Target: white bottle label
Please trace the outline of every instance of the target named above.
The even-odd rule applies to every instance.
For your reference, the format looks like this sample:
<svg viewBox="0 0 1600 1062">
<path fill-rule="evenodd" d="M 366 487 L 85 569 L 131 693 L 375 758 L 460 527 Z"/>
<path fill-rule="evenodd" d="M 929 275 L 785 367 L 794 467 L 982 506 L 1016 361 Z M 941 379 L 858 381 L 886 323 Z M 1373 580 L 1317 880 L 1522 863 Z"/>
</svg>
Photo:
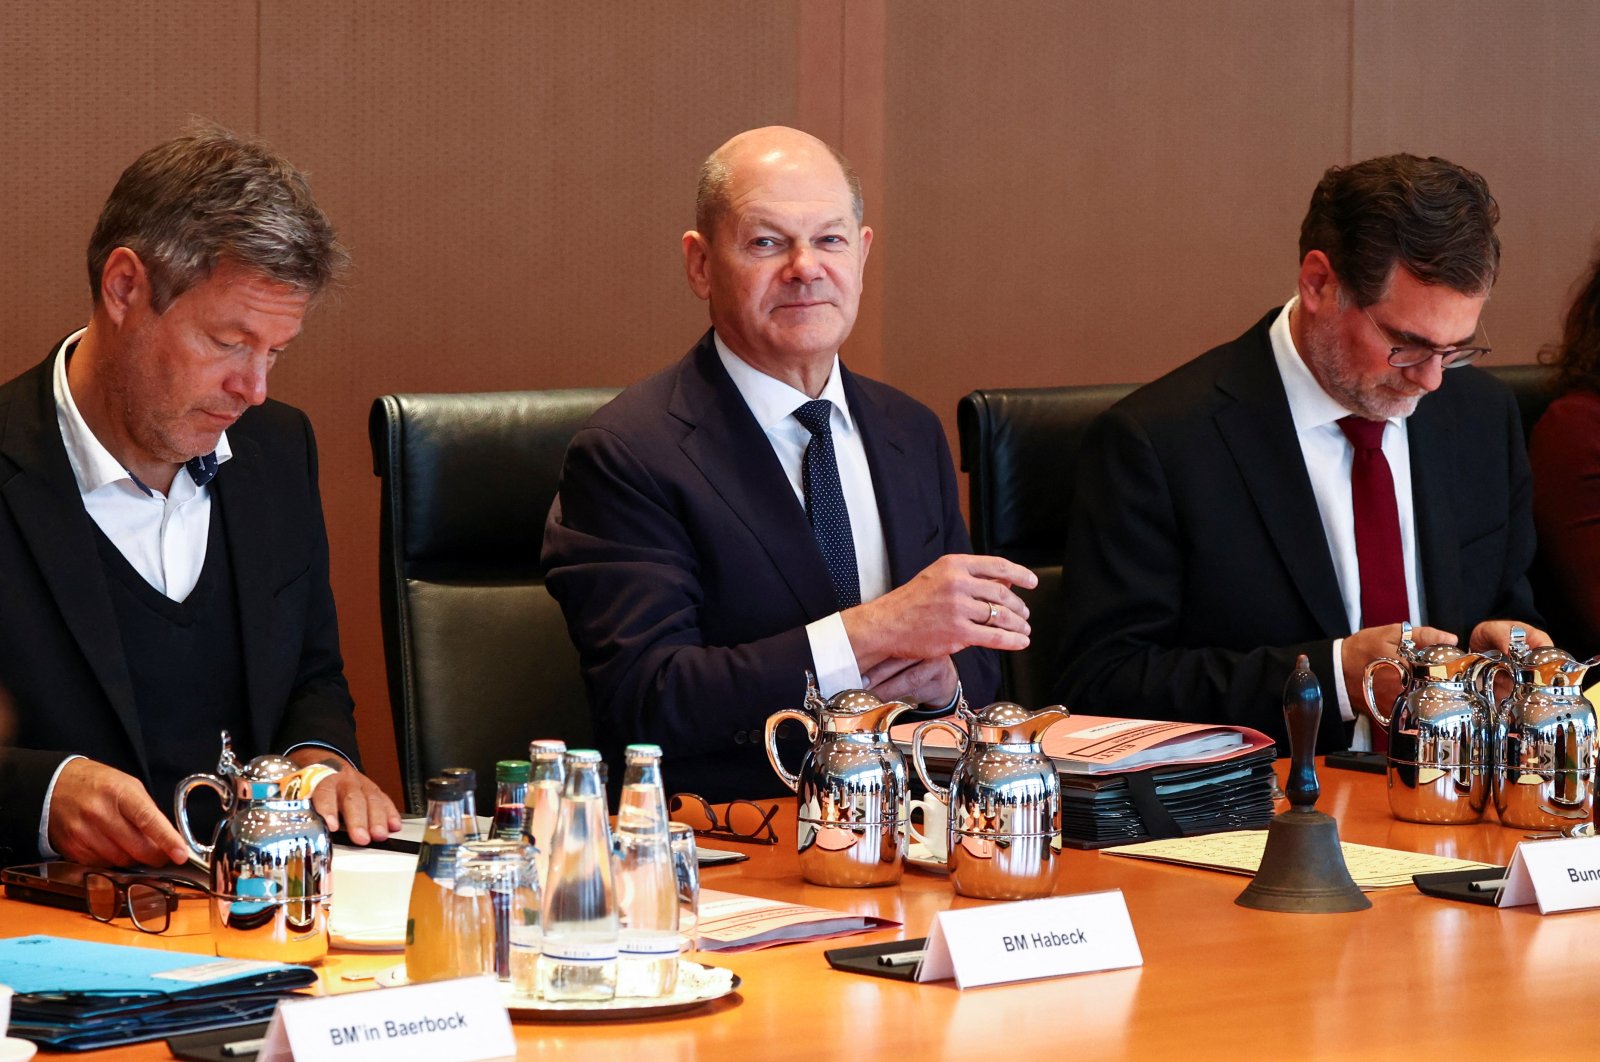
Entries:
<svg viewBox="0 0 1600 1062">
<path fill-rule="evenodd" d="M 562 962 L 593 963 L 613 961 L 618 958 L 618 947 L 615 941 L 601 941 L 595 942 L 556 940 L 546 935 L 542 943 L 542 955 L 554 961 Z"/>
</svg>

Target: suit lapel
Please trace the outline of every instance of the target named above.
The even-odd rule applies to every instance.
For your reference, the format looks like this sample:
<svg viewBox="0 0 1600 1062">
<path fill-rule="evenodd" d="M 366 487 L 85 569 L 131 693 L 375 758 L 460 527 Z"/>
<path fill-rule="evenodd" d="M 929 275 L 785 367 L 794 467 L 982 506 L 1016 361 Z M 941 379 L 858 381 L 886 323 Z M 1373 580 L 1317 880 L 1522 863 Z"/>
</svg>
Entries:
<svg viewBox="0 0 1600 1062">
<path fill-rule="evenodd" d="M 709 331 L 682 365 L 668 411 L 691 429 L 679 444 L 685 454 L 754 537 L 809 615 L 824 616 L 839 610 L 831 579 L 802 509 L 769 442 L 720 362 Z"/>
<path fill-rule="evenodd" d="M 1218 387 L 1235 400 L 1219 410 L 1214 418 L 1271 539 L 1294 584 L 1316 621 L 1330 638 L 1351 634 L 1317 505 L 1298 443 L 1293 421 L 1268 340 L 1271 315 L 1243 339 L 1234 362 L 1218 379 Z"/>
<path fill-rule="evenodd" d="M 217 519 L 220 508 L 235 588 L 247 702 L 255 749 L 271 748 L 271 726 L 281 715 L 282 705 L 268 705 L 260 652 L 254 651 L 270 638 L 274 589 L 270 584 L 270 566 L 263 563 L 259 543 L 273 540 L 271 530 L 276 522 L 262 479 L 264 458 L 257 443 L 242 432 L 229 433 L 233 457 L 221 466 L 212 484 L 216 501 L 211 519 Z"/>
<path fill-rule="evenodd" d="M 113 709 L 130 738 L 144 777 L 149 779 L 149 767 L 125 652 L 99 556 L 92 522 L 84 508 L 57 424 L 53 392 L 53 355 L 30 373 L 29 385 L 19 389 L 0 448 L 17 465 L 17 472 L 0 487 L 0 492 L 40 570 L 69 631 L 76 640 Z"/>
<path fill-rule="evenodd" d="M 845 371 L 844 382 L 854 421 L 862 436 L 883 531 L 889 564 L 891 586 L 901 586 L 920 570 L 922 542 L 918 541 L 918 532 L 926 526 L 918 485 L 906 468 L 908 448 L 899 426 L 865 395 L 852 374 Z"/>
<path fill-rule="evenodd" d="M 1431 626 L 1459 632 L 1463 621 L 1459 548 L 1452 511 L 1452 470 L 1461 466 L 1456 457 L 1455 421 L 1447 415 L 1442 404 L 1425 396 L 1407 422 L 1417 551 L 1422 574 L 1421 594 L 1426 604 L 1425 621 Z"/>
</svg>

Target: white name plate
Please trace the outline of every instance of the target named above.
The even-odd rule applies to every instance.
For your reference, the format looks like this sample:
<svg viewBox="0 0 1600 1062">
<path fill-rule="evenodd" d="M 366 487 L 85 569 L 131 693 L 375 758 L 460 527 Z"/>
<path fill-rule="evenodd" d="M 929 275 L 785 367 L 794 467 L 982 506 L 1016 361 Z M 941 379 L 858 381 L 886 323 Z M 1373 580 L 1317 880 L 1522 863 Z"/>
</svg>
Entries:
<svg viewBox="0 0 1600 1062">
<path fill-rule="evenodd" d="M 488 975 L 281 1003 L 274 1013 L 257 1062 L 352 1062 L 381 1057 L 387 1062 L 474 1062 L 515 1056 L 516 1044 L 497 981 Z"/>
<path fill-rule="evenodd" d="M 1497 901 L 1499 907 L 1521 906 L 1537 902 L 1541 915 L 1600 906 L 1600 837 L 1519 842 L 1507 872 L 1505 885 Z"/>
<path fill-rule="evenodd" d="M 1121 890 L 1100 892 L 945 911 L 936 915 L 915 980 L 922 982 L 955 978 L 959 989 L 1142 965 L 1143 959 Z"/>
</svg>

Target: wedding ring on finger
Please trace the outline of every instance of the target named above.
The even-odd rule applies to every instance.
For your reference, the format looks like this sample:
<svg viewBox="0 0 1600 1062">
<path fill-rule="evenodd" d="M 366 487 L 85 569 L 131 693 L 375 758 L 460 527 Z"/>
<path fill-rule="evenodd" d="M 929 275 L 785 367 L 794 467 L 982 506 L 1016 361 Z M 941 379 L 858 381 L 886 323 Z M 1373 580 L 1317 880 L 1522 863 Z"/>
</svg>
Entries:
<svg viewBox="0 0 1600 1062">
<path fill-rule="evenodd" d="M 999 606 L 994 603 L 990 603 L 988 616 L 985 622 L 985 625 L 993 626 L 998 615 L 999 611 Z"/>
</svg>

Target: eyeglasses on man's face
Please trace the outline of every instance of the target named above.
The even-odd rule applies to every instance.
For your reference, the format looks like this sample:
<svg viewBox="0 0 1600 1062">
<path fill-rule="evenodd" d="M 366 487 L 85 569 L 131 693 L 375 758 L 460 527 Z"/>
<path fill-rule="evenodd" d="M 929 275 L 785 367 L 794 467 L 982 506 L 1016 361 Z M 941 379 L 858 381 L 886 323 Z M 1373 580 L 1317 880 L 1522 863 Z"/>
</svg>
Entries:
<svg viewBox="0 0 1600 1062">
<path fill-rule="evenodd" d="M 1363 314 L 1389 345 L 1388 365 L 1397 368 L 1408 368 L 1423 364 L 1435 356 L 1441 357 L 1441 367 L 1447 369 L 1465 366 L 1491 353 L 1486 330 L 1480 321 L 1469 345 L 1438 347 L 1419 342 L 1408 342 L 1405 336 L 1398 336 L 1377 322 L 1366 308 L 1362 308 Z"/>
<path fill-rule="evenodd" d="M 182 889 L 181 899 L 199 899 L 209 895 L 205 887 L 189 880 L 174 876 L 135 874 L 90 870 L 83 879 L 89 914 L 98 921 L 107 922 L 124 917 L 129 918 L 136 930 L 157 935 L 166 932 L 172 924 L 172 916 L 178 909 Z"/>
<path fill-rule="evenodd" d="M 729 841 L 773 845 L 778 842 L 772 823 L 779 807 L 775 804 L 764 808 L 748 800 L 736 800 L 723 805 L 719 809 L 697 794 L 679 793 L 669 798 L 669 812 L 675 815 L 683 811 L 695 815 L 709 823 L 707 827 L 694 826 L 696 836 L 711 837 Z"/>
</svg>

